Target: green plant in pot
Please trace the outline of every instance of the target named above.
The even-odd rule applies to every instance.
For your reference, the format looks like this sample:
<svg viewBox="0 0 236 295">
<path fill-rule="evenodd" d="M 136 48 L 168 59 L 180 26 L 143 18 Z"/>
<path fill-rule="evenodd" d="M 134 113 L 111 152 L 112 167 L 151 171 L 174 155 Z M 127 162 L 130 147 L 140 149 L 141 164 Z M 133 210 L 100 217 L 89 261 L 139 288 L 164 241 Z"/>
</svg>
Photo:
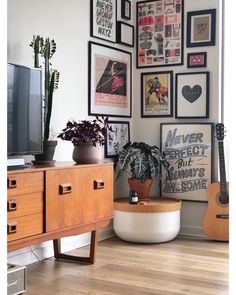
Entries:
<svg viewBox="0 0 236 295">
<path fill-rule="evenodd" d="M 161 166 L 163 166 L 168 178 L 169 176 L 169 163 L 165 158 L 165 154 L 156 146 L 151 146 L 143 142 L 129 142 L 124 146 L 119 154 L 117 167 L 118 171 L 116 179 L 118 179 L 124 172 L 128 172 L 131 176 L 128 181 L 130 188 L 138 193 L 139 200 L 146 201 L 150 200 L 149 194 L 153 180 L 160 177 L 161 171 Z"/>
<path fill-rule="evenodd" d="M 44 38 L 39 35 L 36 36 L 34 35 L 30 45 L 33 49 L 34 53 L 34 67 L 41 68 L 39 61 L 39 56 L 43 57 L 44 61 L 44 85 L 43 108 L 43 125 L 44 130 L 43 143 L 43 154 L 36 155 L 35 158 L 38 161 L 52 161 L 54 154 L 55 148 L 57 144 L 57 140 L 49 140 L 50 126 L 51 116 L 52 112 L 53 98 L 53 93 L 58 87 L 60 73 L 55 69 L 50 68 L 51 64 L 51 60 L 53 56 L 56 51 L 56 45 L 55 41 L 48 38 Z"/>
<path fill-rule="evenodd" d="M 74 147 L 72 158 L 77 163 L 96 163 L 102 161 L 104 158 L 104 143 L 105 145 L 108 130 L 112 132 L 112 128 L 108 124 L 108 117 L 100 117 L 96 116 L 96 119 L 92 120 L 83 120 L 79 121 L 71 120 L 68 121 L 65 128 L 61 132 L 57 137 L 63 140 L 70 141 L 73 143 Z"/>
</svg>

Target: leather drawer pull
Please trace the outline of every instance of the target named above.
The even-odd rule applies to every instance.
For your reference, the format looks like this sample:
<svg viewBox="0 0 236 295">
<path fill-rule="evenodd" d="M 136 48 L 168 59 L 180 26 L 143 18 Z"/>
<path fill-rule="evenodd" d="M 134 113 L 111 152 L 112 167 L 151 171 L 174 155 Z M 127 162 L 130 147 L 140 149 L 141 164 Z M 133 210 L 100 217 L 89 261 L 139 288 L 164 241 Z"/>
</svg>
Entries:
<svg viewBox="0 0 236 295">
<path fill-rule="evenodd" d="M 16 211 L 17 209 L 17 203 L 15 199 L 11 199 L 13 200 L 8 200 L 7 203 L 7 210 L 8 212 L 12 211 Z"/>
<path fill-rule="evenodd" d="M 17 222 L 15 221 L 13 221 L 7 224 L 7 234 L 12 234 L 17 232 Z"/>
<path fill-rule="evenodd" d="M 104 189 L 105 184 L 103 180 L 94 180 L 94 187 L 95 191 L 97 189 Z"/>
<path fill-rule="evenodd" d="M 59 194 L 62 195 L 72 193 L 72 184 L 70 183 L 66 183 L 64 184 L 60 184 L 59 187 Z"/>
<path fill-rule="evenodd" d="M 16 177 L 9 177 L 11 178 L 7 178 L 7 188 L 16 188 L 17 186 L 17 181 Z"/>
</svg>

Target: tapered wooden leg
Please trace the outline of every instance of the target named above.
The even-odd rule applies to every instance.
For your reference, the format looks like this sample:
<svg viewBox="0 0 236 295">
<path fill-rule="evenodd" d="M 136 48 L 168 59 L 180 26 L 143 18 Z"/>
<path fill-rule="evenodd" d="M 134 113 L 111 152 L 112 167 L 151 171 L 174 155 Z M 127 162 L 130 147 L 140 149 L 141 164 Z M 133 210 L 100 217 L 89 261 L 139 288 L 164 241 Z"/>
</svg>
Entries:
<svg viewBox="0 0 236 295">
<path fill-rule="evenodd" d="M 61 253 L 61 243 L 60 239 L 57 239 L 53 240 L 54 253 L 54 257 L 57 259 L 61 259 L 78 262 L 83 263 L 94 264 L 96 260 L 96 254 L 98 238 L 99 233 L 98 230 L 95 230 L 91 232 L 91 237 L 90 250 L 89 257 L 85 257 L 77 256 Z"/>
</svg>

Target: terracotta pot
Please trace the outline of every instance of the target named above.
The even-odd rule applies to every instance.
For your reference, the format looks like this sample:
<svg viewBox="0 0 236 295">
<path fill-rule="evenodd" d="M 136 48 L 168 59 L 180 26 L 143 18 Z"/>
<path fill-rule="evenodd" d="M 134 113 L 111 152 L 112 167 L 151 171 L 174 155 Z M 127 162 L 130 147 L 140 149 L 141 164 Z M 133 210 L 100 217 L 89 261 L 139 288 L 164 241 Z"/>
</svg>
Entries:
<svg viewBox="0 0 236 295">
<path fill-rule="evenodd" d="M 132 190 L 136 191 L 138 194 L 139 201 L 149 201 L 150 199 L 149 195 L 150 191 L 153 181 L 153 179 L 147 179 L 143 182 L 142 182 L 138 179 L 133 178 L 129 178 L 128 181 L 131 190 Z"/>
<path fill-rule="evenodd" d="M 77 163 L 89 163 L 87 164 L 94 163 L 98 163 L 104 160 L 104 146 L 97 145 L 96 147 L 90 144 L 80 144 L 78 145 L 74 145 L 74 148 L 72 156 L 73 160 Z"/>
</svg>

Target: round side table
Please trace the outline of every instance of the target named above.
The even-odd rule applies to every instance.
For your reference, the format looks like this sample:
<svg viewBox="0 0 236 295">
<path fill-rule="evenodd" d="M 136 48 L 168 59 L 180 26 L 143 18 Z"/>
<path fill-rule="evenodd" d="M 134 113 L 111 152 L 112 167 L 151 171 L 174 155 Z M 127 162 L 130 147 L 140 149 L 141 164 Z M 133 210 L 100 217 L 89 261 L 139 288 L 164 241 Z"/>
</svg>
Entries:
<svg viewBox="0 0 236 295">
<path fill-rule="evenodd" d="M 181 202 L 180 200 L 163 197 L 164 198 L 153 198 L 144 204 L 133 205 L 128 203 L 127 198 L 116 199 L 114 202 L 114 218 L 113 225 L 115 233 L 120 239 L 131 242 L 152 243 L 157 243 L 169 241 L 175 238 L 179 232 L 180 228 L 180 218 Z"/>
</svg>

